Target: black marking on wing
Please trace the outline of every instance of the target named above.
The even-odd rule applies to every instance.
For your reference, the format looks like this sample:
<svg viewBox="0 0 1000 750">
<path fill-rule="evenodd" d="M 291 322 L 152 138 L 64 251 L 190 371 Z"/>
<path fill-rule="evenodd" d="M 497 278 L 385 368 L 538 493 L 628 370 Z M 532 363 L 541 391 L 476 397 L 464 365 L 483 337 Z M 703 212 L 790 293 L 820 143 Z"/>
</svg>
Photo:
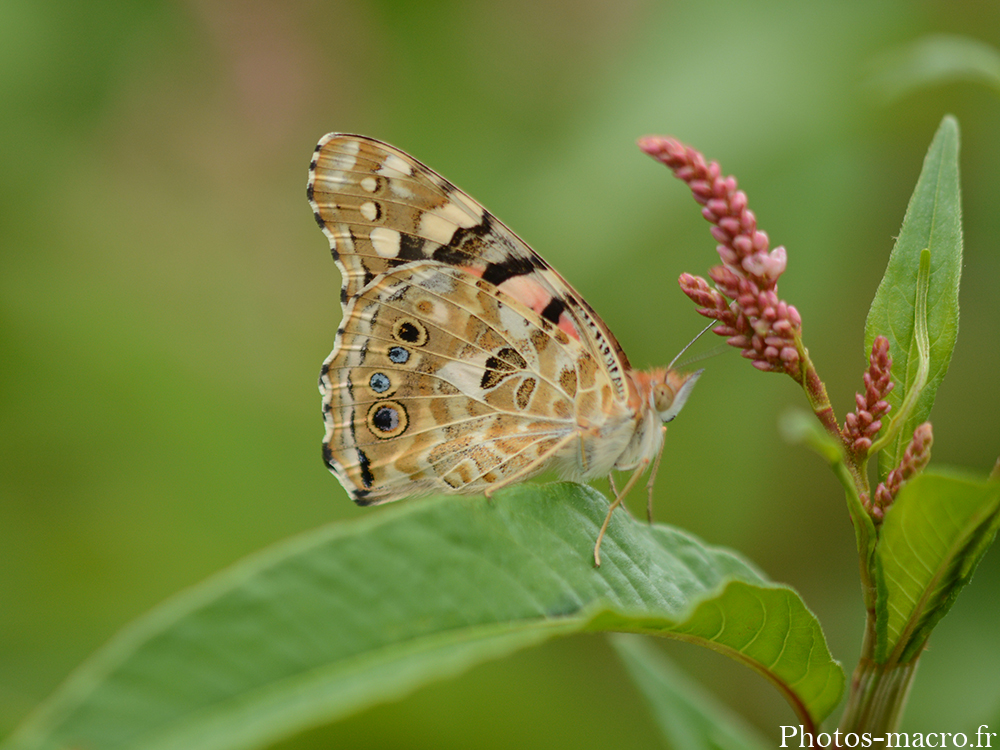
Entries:
<svg viewBox="0 0 1000 750">
<path fill-rule="evenodd" d="M 448 244 L 437 248 L 433 254 L 432 259 L 452 265 L 466 265 L 472 260 L 482 257 L 484 248 L 489 244 L 487 237 L 496 240 L 498 237 L 493 227 L 492 218 L 489 214 L 484 214 L 482 221 L 474 226 L 466 228 L 461 227 L 456 230 Z"/>
<path fill-rule="evenodd" d="M 401 232 L 399 250 L 395 260 L 402 262 L 407 262 L 417 260 L 424 260 L 428 257 L 424 251 L 425 241 L 421 238 L 417 236 L 403 232 Z"/>
<path fill-rule="evenodd" d="M 476 258 L 476 254 L 466 252 L 459 248 L 449 245 L 444 245 L 433 251 L 432 258 L 434 260 L 448 265 L 459 266 L 467 265 Z"/>
<path fill-rule="evenodd" d="M 511 278 L 532 273 L 535 270 L 546 266 L 535 256 L 522 257 L 518 256 L 512 256 L 501 262 L 488 264 L 483 272 L 482 279 L 496 286 L 500 285 Z"/>
<path fill-rule="evenodd" d="M 560 317 L 566 308 L 565 302 L 558 297 L 553 297 L 541 313 L 542 317 L 553 323 L 558 325 Z"/>
<path fill-rule="evenodd" d="M 495 356 L 488 357 L 485 364 L 487 369 L 484 371 L 480 386 L 485 389 L 493 388 L 513 373 L 523 370 L 527 367 L 527 362 L 514 348 L 504 347 L 497 352 Z"/>
<path fill-rule="evenodd" d="M 370 460 L 360 447 L 356 447 L 356 452 L 358 457 L 361 474 L 361 480 L 366 490 L 370 489 L 374 483 L 374 477 L 370 468 Z M 356 490 L 354 500 L 360 504 L 365 504 L 360 502 L 362 498 L 357 496 L 361 493 Z"/>
</svg>

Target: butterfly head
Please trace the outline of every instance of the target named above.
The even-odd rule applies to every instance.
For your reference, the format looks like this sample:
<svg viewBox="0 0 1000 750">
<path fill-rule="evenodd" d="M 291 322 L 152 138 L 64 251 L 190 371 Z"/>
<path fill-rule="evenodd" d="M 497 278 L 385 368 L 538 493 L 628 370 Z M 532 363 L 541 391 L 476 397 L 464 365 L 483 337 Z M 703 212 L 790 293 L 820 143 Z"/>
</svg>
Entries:
<svg viewBox="0 0 1000 750">
<path fill-rule="evenodd" d="M 665 423 L 673 420 L 682 408 L 703 370 L 691 372 L 682 372 L 666 368 L 659 368 L 651 371 L 633 373 L 633 379 L 643 399 L 658 414 L 661 421 Z"/>
</svg>

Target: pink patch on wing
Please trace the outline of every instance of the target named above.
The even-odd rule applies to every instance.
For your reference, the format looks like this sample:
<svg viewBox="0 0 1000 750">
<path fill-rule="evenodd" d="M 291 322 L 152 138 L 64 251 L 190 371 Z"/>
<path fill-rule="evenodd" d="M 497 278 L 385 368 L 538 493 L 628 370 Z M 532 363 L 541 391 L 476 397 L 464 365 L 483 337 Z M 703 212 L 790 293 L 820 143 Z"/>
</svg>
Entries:
<svg viewBox="0 0 1000 750">
<path fill-rule="evenodd" d="M 531 308 L 535 312 L 540 316 L 553 299 L 552 294 L 548 291 L 535 279 L 527 275 L 521 275 L 510 278 L 497 287 L 505 293 Z M 563 310 L 556 325 L 568 335 L 580 341 L 580 335 L 571 318 Z"/>
<path fill-rule="evenodd" d="M 580 336 L 578 331 L 572 321 L 564 311 L 560 316 L 558 326 L 562 330 L 567 334 L 575 339 L 580 340 Z"/>
<path fill-rule="evenodd" d="M 459 269 L 472 275 L 480 279 L 485 271 L 485 266 L 474 267 L 470 266 L 459 266 Z"/>
<path fill-rule="evenodd" d="M 536 281 L 524 275 L 512 276 L 497 287 L 503 292 L 529 307 L 536 312 L 540 314 L 551 301 L 552 295 Z"/>
<path fill-rule="evenodd" d="M 520 275 L 509 278 L 496 287 L 509 296 L 532 309 L 540 316 L 553 299 L 552 294 L 548 291 L 535 279 L 527 275 Z M 572 319 L 564 310 L 560 315 L 557 326 L 562 331 L 573 338 L 580 340 L 580 334 Z M 482 277 L 486 267 L 460 266 L 462 270 L 478 278 Z"/>
</svg>

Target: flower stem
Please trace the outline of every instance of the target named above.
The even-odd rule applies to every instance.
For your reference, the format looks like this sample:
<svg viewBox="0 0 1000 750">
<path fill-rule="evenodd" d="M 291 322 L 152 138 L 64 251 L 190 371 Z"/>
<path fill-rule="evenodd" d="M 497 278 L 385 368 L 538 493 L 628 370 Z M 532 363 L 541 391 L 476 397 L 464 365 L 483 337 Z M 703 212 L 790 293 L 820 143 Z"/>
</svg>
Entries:
<svg viewBox="0 0 1000 750">
<path fill-rule="evenodd" d="M 809 357 L 808 351 L 801 341 L 801 337 L 796 335 L 796 343 L 800 360 L 801 383 L 814 414 L 829 434 L 838 440 L 842 440 L 838 423 L 824 384 Z"/>
<path fill-rule="evenodd" d="M 867 655 L 874 646 L 874 621 L 870 616 L 866 630 L 863 651 L 866 655 L 860 660 L 852 679 L 850 695 L 839 726 L 842 732 L 861 734 L 867 732 L 877 737 L 897 730 L 915 673 L 919 657 L 905 664 L 893 662 L 878 664 Z"/>
</svg>

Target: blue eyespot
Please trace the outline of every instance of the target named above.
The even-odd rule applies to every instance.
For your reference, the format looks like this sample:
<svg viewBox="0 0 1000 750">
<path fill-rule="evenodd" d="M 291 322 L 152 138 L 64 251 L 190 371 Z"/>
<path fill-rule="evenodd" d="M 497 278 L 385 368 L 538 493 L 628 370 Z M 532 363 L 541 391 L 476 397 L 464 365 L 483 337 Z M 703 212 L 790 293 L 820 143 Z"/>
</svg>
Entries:
<svg viewBox="0 0 1000 750">
<path fill-rule="evenodd" d="M 378 372 L 372 375 L 369 382 L 371 389 L 378 393 L 384 393 L 390 388 L 391 384 L 389 377 L 382 373 Z"/>
<path fill-rule="evenodd" d="M 393 363 L 400 364 L 406 363 L 410 357 L 410 352 L 405 348 L 397 346 L 394 346 L 389 349 L 388 354 L 389 358 Z"/>
</svg>

